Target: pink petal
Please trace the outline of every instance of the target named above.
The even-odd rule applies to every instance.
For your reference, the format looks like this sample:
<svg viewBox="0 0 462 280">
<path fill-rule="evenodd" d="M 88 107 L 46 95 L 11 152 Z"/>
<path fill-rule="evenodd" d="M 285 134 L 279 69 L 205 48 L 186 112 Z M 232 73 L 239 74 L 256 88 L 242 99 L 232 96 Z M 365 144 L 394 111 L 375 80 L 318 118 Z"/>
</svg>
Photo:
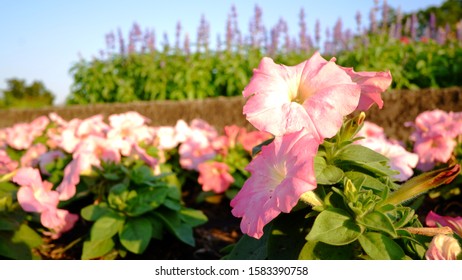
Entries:
<svg viewBox="0 0 462 280">
<path fill-rule="evenodd" d="M 305 130 L 289 134 L 276 138 L 271 144 L 262 147 L 262 151 L 250 162 L 246 169 L 251 173 L 251 177 L 245 182 L 241 190 L 231 202 L 232 212 L 235 217 L 242 217 L 241 226 L 241 230 L 246 234 L 255 238 L 260 238 L 263 233 L 263 227 L 282 212 L 289 212 L 297 203 L 301 195 L 306 192 L 316 188 L 316 183 L 314 171 L 314 157 L 317 151 L 319 144 L 315 138 Z"/>
</svg>

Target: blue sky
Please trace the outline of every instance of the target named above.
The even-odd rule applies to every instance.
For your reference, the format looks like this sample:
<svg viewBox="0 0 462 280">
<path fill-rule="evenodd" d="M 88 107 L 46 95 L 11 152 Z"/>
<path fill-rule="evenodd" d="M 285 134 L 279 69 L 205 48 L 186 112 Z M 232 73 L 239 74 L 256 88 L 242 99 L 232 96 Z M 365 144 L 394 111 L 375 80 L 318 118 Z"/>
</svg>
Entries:
<svg viewBox="0 0 462 280">
<path fill-rule="evenodd" d="M 88 60 L 98 55 L 100 50 L 105 49 L 105 35 L 120 28 L 127 38 L 130 29 L 136 21 L 144 31 L 147 27 L 155 30 L 157 43 L 162 41 L 163 34 L 167 32 L 171 45 L 174 39 L 176 23 L 180 21 L 183 28 L 183 34 L 187 32 L 192 40 L 195 39 L 201 16 L 204 15 L 211 27 L 211 40 L 214 44 L 218 33 L 224 36 L 227 16 L 233 4 L 236 6 L 241 31 L 248 35 L 248 26 L 256 5 L 261 7 L 263 14 L 263 24 L 270 29 L 282 17 L 288 22 L 289 30 L 294 35 L 298 33 L 298 14 L 303 7 L 309 33 L 313 36 L 315 21 L 319 19 L 323 35 L 326 28 L 332 28 L 338 18 L 342 19 L 344 28 L 356 29 L 355 15 L 359 10 L 363 16 L 363 25 L 367 27 L 369 10 L 374 6 L 373 0 L 265 0 L 248 1 L 244 0 L 193 0 L 189 1 L 171 0 L 156 1 L 136 0 L 125 1 L 115 0 L 82 0 L 76 1 L 40 0 L 0 0 L 0 89 L 6 89 L 6 79 L 13 78 L 23 79 L 30 83 L 35 80 L 42 81 L 56 96 L 55 104 L 62 104 L 69 93 L 72 80 L 69 70 L 80 57 Z M 403 12 L 412 12 L 422 8 L 441 5 L 444 0 L 387 0 L 388 5 L 394 8 L 400 7 Z"/>
</svg>

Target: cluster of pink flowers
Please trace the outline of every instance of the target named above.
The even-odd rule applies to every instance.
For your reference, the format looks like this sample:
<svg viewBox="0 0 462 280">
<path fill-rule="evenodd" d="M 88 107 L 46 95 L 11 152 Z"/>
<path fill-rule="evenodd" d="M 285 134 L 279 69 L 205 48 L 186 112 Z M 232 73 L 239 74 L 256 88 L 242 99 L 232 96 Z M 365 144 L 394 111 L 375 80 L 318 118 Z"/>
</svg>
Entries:
<svg viewBox="0 0 462 280">
<path fill-rule="evenodd" d="M 198 182 L 204 190 L 219 193 L 226 191 L 234 179 L 230 172 L 228 164 L 222 161 L 230 150 L 239 147 L 247 151 L 249 159 L 252 147 L 269 138 L 269 134 L 257 131 L 249 132 L 239 126 L 228 126 L 224 128 L 224 135 L 219 135 L 216 129 L 202 119 L 195 119 L 189 124 L 180 119 L 175 126 L 149 126 L 149 120 L 136 112 L 125 112 L 127 113 L 110 115 L 106 124 L 103 115 L 97 115 L 84 119 L 65 120 L 55 113 L 40 117 L 29 123 L 22 123 L 0 130 L 0 175 L 12 174 L 12 181 L 20 186 L 18 193 L 18 201 L 24 211 L 40 213 L 42 225 L 50 230 L 49 235 L 53 238 L 59 238 L 63 232 L 70 230 L 78 220 L 78 216 L 58 207 L 59 201 L 66 201 L 74 197 L 82 175 L 91 175 L 93 168 L 101 168 L 102 162 L 121 163 L 124 158 L 140 160 L 153 169 L 155 173 L 160 173 L 160 165 L 167 161 L 166 151 L 178 152 L 181 168 L 198 172 Z M 58 159 L 64 159 L 68 164 L 64 167 L 63 179 L 55 186 L 41 178 L 51 176 L 46 167 Z M 14 160 L 8 155 L 7 148 L 17 151 L 20 156 L 20 160 Z M 154 157 L 146 151 L 147 147 L 156 147 L 158 156 Z"/>
<path fill-rule="evenodd" d="M 333 58 L 327 62 L 317 51 L 311 58 L 295 66 L 276 65 L 271 58 L 263 58 L 248 85 L 243 92 L 243 96 L 247 99 L 243 111 L 248 121 L 259 130 L 275 135 L 274 141 L 262 148 L 261 153 L 254 158 L 246 168 L 252 175 L 245 183 L 242 189 L 231 202 L 232 212 L 236 217 L 242 217 L 241 229 L 245 234 L 259 239 L 263 234 L 263 227 L 282 212 L 289 213 L 298 202 L 302 194 L 315 189 L 317 185 L 314 170 L 314 158 L 320 145 L 324 139 L 332 137 L 336 134 L 342 125 L 345 117 L 357 110 L 366 110 L 375 103 L 381 108 L 383 104 L 381 93 L 391 85 L 391 76 L 389 72 L 356 72 L 352 69 L 338 66 Z"/>
<path fill-rule="evenodd" d="M 462 135 L 462 112 L 455 113 L 453 112 L 447 112 L 440 110 L 433 110 L 420 113 L 413 123 L 407 123 L 406 125 L 413 127 L 414 131 L 410 137 L 414 144 L 414 152 L 419 155 L 419 161 L 417 168 L 423 171 L 427 171 L 433 168 L 440 163 L 447 163 L 450 159 L 457 144 L 456 139 Z"/>
<path fill-rule="evenodd" d="M 212 191 L 215 193 L 222 193 L 226 191 L 234 181 L 229 165 L 217 159 L 226 157 L 229 150 L 239 146 L 248 152 L 248 156 L 251 156 L 252 147 L 269 138 L 270 134 L 257 131 L 249 132 L 244 128 L 233 125 L 224 127 L 224 135 L 219 135 L 215 129 L 207 123 L 202 120 L 197 119 L 192 121 L 188 131 L 185 131 L 183 140 L 179 147 L 180 165 L 185 169 L 199 171 L 198 183 L 202 186 L 202 191 Z"/>
<path fill-rule="evenodd" d="M 414 167 L 415 169 L 419 159 L 418 155 L 407 151 L 403 145 L 394 139 L 388 139 L 383 128 L 371 122 L 365 121 L 362 128 L 358 133 L 357 136 L 364 138 L 355 142 L 356 143 L 369 148 L 389 158 L 391 168 L 399 172 L 400 173 L 394 177 L 399 181 L 405 181 L 414 175 Z"/>
<path fill-rule="evenodd" d="M 450 235 L 438 234 L 432 240 L 427 251 L 425 256 L 427 260 L 456 260 L 458 255 L 462 253 L 462 249 L 457 239 Z M 446 226 L 450 228 L 457 235 L 462 238 L 462 217 L 442 216 L 430 211 L 426 218 L 426 222 L 427 226 L 431 227 L 435 227 Z"/>
</svg>

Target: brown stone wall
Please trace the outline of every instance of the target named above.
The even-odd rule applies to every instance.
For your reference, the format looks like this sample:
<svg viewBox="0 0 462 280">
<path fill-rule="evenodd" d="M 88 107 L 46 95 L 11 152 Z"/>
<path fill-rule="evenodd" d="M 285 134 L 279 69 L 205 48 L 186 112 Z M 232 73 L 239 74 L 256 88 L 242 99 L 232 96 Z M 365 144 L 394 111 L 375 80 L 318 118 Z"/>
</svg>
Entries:
<svg viewBox="0 0 462 280">
<path fill-rule="evenodd" d="M 123 113 L 129 111 L 136 111 L 150 119 L 153 126 L 162 125 L 174 125 L 178 119 L 183 119 L 188 122 L 195 118 L 202 118 L 220 130 L 226 125 L 235 124 L 253 129 L 242 114 L 242 108 L 245 100 L 241 97 L 220 97 L 210 99 L 190 101 L 164 101 L 140 102 L 125 104 L 112 104 L 80 105 L 44 108 L 40 109 L 18 109 L 0 110 L 0 127 L 7 127 L 19 122 L 28 122 L 41 115 L 46 115 L 51 112 L 55 112 L 65 119 L 69 120 L 73 118 L 85 118 L 97 114 L 102 114 L 106 116 L 117 113 Z M 447 111 L 462 111 L 462 88 L 455 87 L 443 89 L 426 89 L 417 91 L 403 90 L 388 91 L 383 94 L 384 106 L 380 111 L 375 105 L 368 111 L 366 120 L 374 122 L 384 127 L 386 133 L 390 137 L 402 140 L 407 138 L 411 132 L 409 128 L 404 127 L 405 122 L 414 120 L 417 115 L 426 110 L 432 110 L 437 108 Z"/>
</svg>

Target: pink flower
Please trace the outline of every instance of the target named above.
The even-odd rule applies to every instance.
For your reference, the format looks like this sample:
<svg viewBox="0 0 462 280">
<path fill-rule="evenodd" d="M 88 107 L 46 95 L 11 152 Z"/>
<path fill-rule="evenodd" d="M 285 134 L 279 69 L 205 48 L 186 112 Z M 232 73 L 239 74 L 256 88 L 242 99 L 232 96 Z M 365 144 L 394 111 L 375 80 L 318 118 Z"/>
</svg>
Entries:
<svg viewBox="0 0 462 280">
<path fill-rule="evenodd" d="M 43 134 L 44 131 L 49 123 L 47 116 L 43 116 L 35 119 L 29 123 L 20 123 L 16 124 L 12 127 L 6 128 L 4 134 L 5 132 L 5 140 L 8 145 L 13 148 L 19 150 L 23 150 L 27 149 L 32 145 L 35 138 Z"/>
<path fill-rule="evenodd" d="M 453 231 L 455 233 L 461 237 L 462 237 L 462 217 L 441 216 L 437 214 L 432 211 L 431 211 L 427 214 L 426 218 L 426 222 L 427 226 L 431 227 L 446 226 L 450 227 Z"/>
<path fill-rule="evenodd" d="M 42 181 L 39 171 L 33 168 L 27 167 L 18 170 L 18 171 L 13 178 L 12 181 L 19 185 L 20 187 L 17 193 L 17 198 L 19 203 L 24 210 L 28 212 L 36 212 L 40 213 L 49 208 L 56 208 L 59 202 L 59 194 L 55 191 L 52 190 L 52 184 L 46 181 Z"/>
<path fill-rule="evenodd" d="M 396 141 L 388 139 L 384 133 L 383 128 L 373 123 L 366 121 L 357 135 L 365 138 L 355 142 L 355 143 L 369 148 L 387 157 L 390 161 L 390 168 L 399 172 L 400 173 L 394 177 L 399 181 L 405 181 L 414 175 L 414 169 L 417 165 L 419 159 L 418 155 L 407 151 L 401 144 Z"/>
<path fill-rule="evenodd" d="M 17 168 L 18 166 L 18 162 L 11 159 L 5 150 L 1 149 L 0 150 L 0 175 L 6 174 L 11 172 Z"/>
<path fill-rule="evenodd" d="M 383 101 L 381 97 L 381 93 L 385 91 L 391 84 L 392 80 L 391 74 L 389 71 L 385 72 L 356 72 L 351 68 L 341 67 L 351 78 L 353 82 L 358 83 L 361 87 L 361 95 L 358 106 L 356 110 L 363 111 L 368 110 L 375 102 L 381 110 L 383 106 Z"/>
<path fill-rule="evenodd" d="M 108 161 L 116 163 L 119 163 L 121 159 L 121 155 L 119 149 L 115 144 L 116 143 L 108 139 L 96 136 L 89 136 L 81 141 L 80 142 L 73 153 L 73 157 L 75 158 L 80 155 L 82 160 L 81 167 L 82 167 L 81 172 L 85 171 L 90 170 L 92 166 L 99 167 L 101 166 L 101 161 Z"/>
<path fill-rule="evenodd" d="M 17 195 L 18 202 L 24 210 L 24 211 L 41 213 L 41 221 L 42 225 L 52 230 L 51 236 L 55 239 L 59 237 L 64 232 L 70 230 L 78 219 L 78 215 L 72 214 L 65 210 L 59 209 L 57 208 L 59 201 L 59 193 L 52 190 L 53 185 L 49 182 L 41 180 L 39 170 L 27 167 L 19 169 L 12 181 L 20 185 Z"/>
<path fill-rule="evenodd" d="M 422 138 L 415 142 L 414 147 L 414 152 L 418 154 L 420 159 L 419 163 L 418 168 L 423 171 L 427 171 L 433 168 L 436 163 L 445 163 L 449 161 L 456 145 L 458 145 L 454 139 L 442 136 L 435 136 L 430 138 Z"/>
<path fill-rule="evenodd" d="M 266 132 L 258 131 L 250 131 L 252 132 L 241 133 L 238 137 L 238 141 L 243 147 L 243 148 L 251 154 L 254 147 L 271 138 L 273 136 L 272 135 Z"/>
<path fill-rule="evenodd" d="M 374 83 L 371 79 L 375 75 L 381 76 L 383 74 L 370 73 L 371 77 L 366 77 L 366 72 L 356 73 L 344 69 L 335 64 L 335 59 L 327 61 L 316 52 L 310 59 L 295 66 L 276 65 L 271 58 L 263 58 L 258 68 L 254 70 L 254 74 L 250 82 L 243 92 L 243 96 L 247 99 L 243 112 L 246 116 L 247 120 L 259 130 L 279 136 L 305 128 L 321 142 L 323 138 L 329 138 L 335 135 L 343 123 L 343 118 L 353 112 L 358 106 L 363 90 L 365 96 L 375 96 L 376 88 L 371 89 L 368 85 Z M 367 97 L 360 106 L 368 106 Z M 351 74 L 357 82 L 352 81 Z"/>
<path fill-rule="evenodd" d="M 416 143 L 414 143 L 414 151 L 419 155 L 420 159 L 418 167 L 420 170 L 427 171 L 433 168 L 438 163 L 446 163 L 450 159 L 455 147 L 457 144 L 455 140 L 457 136 L 462 135 L 462 113 L 447 113 L 441 110 L 433 110 L 421 113 L 416 118 L 414 123 L 406 123 L 407 126 L 411 126 L 415 129 L 409 138 Z"/>
<path fill-rule="evenodd" d="M 104 122 L 104 116 L 102 115 L 95 115 L 80 121 L 76 128 L 75 133 L 76 136 L 80 138 L 85 138 L 88 136 L 97 136 L 104 137 L 109 129 L 109 126 L 105 123 Z"/>
<path fill-rule="evenodd" d="M 71 213 L 68 210 L 53 208 L 47 209 L 42 212 L 41 217 L 41 221 L 42 225 L 52 230 L 52 232 L 44 234 L 50 235 L 52 239 L 56 239 L 60 237 L 63 233 L 68 231 L 72 229 L 79 218 L 79 216 Z"/>
<path fill-rule="evenodd" d="M 439 235 L 434 236 L 425 255 L 427 260 L 457 260 L 457 256 L 462 252 L 461 248 L 458 242 L 454 237 L 442 234 L 437 234 Z"/>
<path fill-rule="evenodd" d="M 363 126 L 359 132 L 357 134 L 358 137 L 364 137 L 366 140 L 371 138 L 376 139 L 385 139 L 387 138 L 385 134 L 384 129 L 376 124 L 368 121 L 364 121 Z"/>
<path fill-rule="evenodd" d="M 47 148 L 44 144 L 40 143 L 34 145 L 32 145 L 21 158 L 20 160 L 22 168 L 23 167 L 35 167 L 38 163 L 39 157 L 43 154 L 47 152 Z"/>
<path fill-rule="evenodd" d="M 200 119 L 195 119 L 191 121 L 189 134 L 185 141 L 179 146 L 180 161 L 180 165 L 184 168 L 190 170 L 194 170 L 198 171 L 198 165 L 203 162 L 213 159 L 217 154 L 216 150 L 214 146 L 214 142 L 218 137 L 218 132 L 210 125 L 206 122 Z"/>
<path fill-rule="evenodd" d="M 210 162 L 206 162 L 199 164 L 198 168 L 199 172 L 198 183 L 202 185 L 202 191 L 212 191 L 216 193 L 221 193 L 225 192 L 234 181 L 234 179 L 230 173 L 229 175 L 229 167 L 225 163 L 212 161 Z"/>
<path fill-rule="evenodd" d="M 69 199 L 73 197 L 76 193 L 76 187 L 80 180 L 80 174 L 85 167 L 81 166 L 84 164 L 82 159 L 80 155 L 76 157 L 65 167 L 64 172 L 63 180 L 56 189 L 59 194 L 59 199 L 64 201 Z"/>
<path fill-rule="evenodd" d="M 213 159 L 217 154 L 211 142 L 207 139 L 205 135 L 201 134 L 201 132 L 195 132 L 192 136 L 179 146 L 180 164 L 182 167 L 188 170 L 194 170 L 198 171 L 198 167 L 200 163 Z"/>
<path fill-rule="evenodd" d="M 109 116 L 110 128 L 107 134 L 107 139 L 117 139 L 118 143 L 121 144 L 121 153 L 126 156 L 130 153 L 130 149 L 133 143 L 139 144 L 141 142 L 151 142 L 153 139 L 153 130 L 145 124 L 149 122 L 147 118 L 134 111 L 130 111 L 122 114 L 113 115 Z"/>
<path fill-rule="evenodd" d="M 232 214 L 237 217 L 242 217 L 241 226 L 242 232 L 258 239 L 263 235 L 263 227 L 276 217 L 282 212 L 287 213 L 296 205 L 301 195 L 306 192 L 316 188 L 316 182 L 314 170 L 314 160 L 319 144 L 318 140 L 305 130 L 285 135 L 281 137 L 276 137 L 272 143 L 266 146 L 263 146 L 261 152 L 250 162 L 246 168 L 252 175 L 244 184 L 241 190 L 231 202 Z"/>
</svg>

